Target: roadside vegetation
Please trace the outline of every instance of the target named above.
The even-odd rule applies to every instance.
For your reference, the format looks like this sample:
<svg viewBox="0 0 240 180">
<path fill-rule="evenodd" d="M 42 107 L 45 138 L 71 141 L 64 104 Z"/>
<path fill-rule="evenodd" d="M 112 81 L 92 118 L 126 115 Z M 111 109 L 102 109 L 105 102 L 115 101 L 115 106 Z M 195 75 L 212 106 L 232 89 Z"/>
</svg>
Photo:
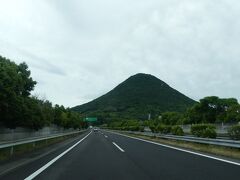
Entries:
<svg viewBox="0 0 240 180">
<path fill-rule="evenodd" d="M 191 133 L 196 136 L 198 137 L 207 138 L 215 138 L 217 137 L 216 128 L 216 127 L 210 124 L 194 124 L 196 125 L 192 125 L 191 128 Z"/>
<path fill-rule="evenodd" d="M 135 120 L 130 120 L 126 121 L 118 121 L 110 123 L 107 127 L 111 129 L 117 130 L 132 131 L 144 131 L 144 126 L 143 122 L 142 122 Z"/>
<path fill-rule="evenodd" d="M 79 113 L 74 112 L 69 109 L 59 105 L 52 105 L 51 101 L 38 99 L 36 96 L 32 96 L 31 93 L 34 89 L 37 82 L 32 79 L 30 71 L 26 63 L 21 63 L 18 65 L 10 60 L 0 56 L 0 126 L 9 128 L 13 129 L 17 127 L 24 127 L 33 129 L 37 130 L 43 127 L 51 124 L 55 124 L 61 127 L 68 128 L 84 128 L 87 124 L 81 120 L 83 119 Z"/>
<path fill-rule="evenodd" d="M 179 125 L 173 125 L 155 124 L 149 121 L 143 121 L 145 122 L 134 120 L 131 120 L 127 121 L 123 121 L 113 122 L 107 125 L 101 127 L 115 130 L 130 131 L 135 131 L 144 132 L 145 127 L 146 128 L 150 128 L 151 132 L 156 133 L 164 134 L 168 134 L 180 136 L 184 136 L 185 134 L 182 127 Z M 208 138 L 216 138 L 217 136 L 216 127 L 212 124 L 193 124 L 190 129 L 191 135 L 193 135 L 197 137 Z M 240 140 L 240 125 L 234 125 L 228 130 L 228 134 L 231 139 L 236 140 Z"/>
<path fill-rule="evenodd" d="M 234 126 L 233 126 L 229 129 L 228 133 L 231 138 L 235 140 L 240 140 L 240 125 L 236 125 Z"/>
<path fill-rule="evenodd" d="M 121 130 L 126 130 L 128 126 L 128 122 L 135 122 L 133 126 L 137 126 L 135 129 L 141 130 L 145 127 L 149 127 L 152 132 L 156 133 L 167 134 L 180 135 L 184 135 L 181 125 L 187 125 L 191 124 L 191 134 L 198 137 L 209 138 L 217 138 L 216 127 L 212 124 L 217 123 L 229 123 L 233 124 L 233 127 L 229 129 L 228 133 L 231 138 L 236 140 L 240 140 L 240 125 L 236 125 L 240 122 L 240 106 L 237 99 L 232 98 L 226 99 L 222 99 L 215 96 L 210 97 L 206 97 L 202 99 L 197 103 L 183 113 L 177 112 L 166 112 L 161 114 L 156 118 L 150 120 L 142 121 L 131 120 L 119 121 L 114 121 L 109 123 L 108 126 L 109 128 Z"/>
</svg>

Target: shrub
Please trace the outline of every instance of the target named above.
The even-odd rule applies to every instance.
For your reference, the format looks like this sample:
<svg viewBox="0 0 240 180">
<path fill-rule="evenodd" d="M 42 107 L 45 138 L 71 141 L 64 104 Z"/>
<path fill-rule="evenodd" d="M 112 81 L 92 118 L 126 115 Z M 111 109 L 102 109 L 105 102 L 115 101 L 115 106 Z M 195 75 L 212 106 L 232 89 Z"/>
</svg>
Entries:
<svg viewBox="0 0 240 180">
<path fill-rule="evenodd" d="M 191 133 L 196 136 L 198 137 L 209 138 L 216 138 L 217 134 L 216 133 L 216 127 L 212 125 L 206 124 L 195 124 L 197 125 L 192 125 L 191 128 Z"/>
<path fill-rule="evenodd" d="M 157 132 L 160 132 L 162 134 L 167 134 L 171 132 L 171 126 L 163 125 L 158 125 L 157 128 Z"/>
<path fill-rule="evenodd" d="M 184 134 L 183 129 L 179 126 L 173 126 L 171 129 L 171 133 L 174 135 L 183 136 Z"/>
<path fill-rule="evenodd" d="M 139 131 L 139 126 L 137 125 L 133 126 L 129 126 L 128 129 L 130 131 Z"/>
<path fill-rule="evenodd" d="M 117 130 L 121 130 L 121 127 L 115 127 L 112 129 Z"/>
<path fill-rule="evenodd" d="M 157 132 L 157 129 L 155 125 L 150 125 L 149 127 L 153 133 Z"/>
<path fill-rule="evenodd" d="M 120 128 L 122 129 L 120 130 L 126 131 L 127 129 L 128 128 L 124 126 Z"/>
<path fill-rule="evenodd" d="M 240 140 L 240 125 L 234 125 L 236 126 L 232 126 L 228 131 L 228 133 L 231 138 L 232 139 L 236 140 Z"/>
<path fill-rule="evenodd" d="M 144 132 L 144 126 L 140 126 L 139 129 L 139 131 Z"/>
<path fill-rule="evenodd" d="M 203 129 L 202 136 L 202 137 L 207 138 L 216 138 L 217 136 L 216 130 L 215 129 L 207 128 L 204 130 Z"/>
</svg>

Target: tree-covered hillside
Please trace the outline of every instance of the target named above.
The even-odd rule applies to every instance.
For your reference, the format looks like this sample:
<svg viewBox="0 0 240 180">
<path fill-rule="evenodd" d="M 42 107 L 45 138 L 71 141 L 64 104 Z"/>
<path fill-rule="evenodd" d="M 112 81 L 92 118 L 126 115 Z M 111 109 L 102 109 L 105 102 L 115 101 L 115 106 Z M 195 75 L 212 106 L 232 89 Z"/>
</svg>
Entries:
<svg viewBox="0 0 240 180">
<path fill-rule="evenodd" d="M 140 119 L 147 119 L 149 113 L 153 117 L 159 116 L 162 113 L 168 111 L 174 111 L 181 112 L 192 106 L 195 102 L 195 101 L 187 97 L 176 90 L 172 88 L 164 82 L 157 78 L 151 75 L 145 74 L 137 74 L 132 76 L 108 93 L 86 104 L 74 107 L 73 110 L 88 115 L 93 115 L 111 119 L 118 119 L 122 118 L 129 119 L 133 118 Z"/>
</svg>

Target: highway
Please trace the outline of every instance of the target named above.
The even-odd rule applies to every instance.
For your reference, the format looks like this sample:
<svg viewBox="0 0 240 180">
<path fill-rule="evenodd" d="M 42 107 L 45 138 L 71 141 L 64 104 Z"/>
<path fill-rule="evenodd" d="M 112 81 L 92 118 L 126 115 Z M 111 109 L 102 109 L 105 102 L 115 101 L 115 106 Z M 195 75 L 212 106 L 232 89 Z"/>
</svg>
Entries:
<svg viewBox="0 0 240 180">
<path fill-rule="evenodd" d="M 192 153 L 187 151 L 171 148 L 129 137 L 106 131 L 99 131 L 97 132 L 87 132 L 79 136 L 77 140 L 51 153 L 32 162 L 15 169 L 12 171 L 0 177 L 0 179 L 8 180 L 11 179 L 33 179 L 52 180 L 56 179 L 65 180 L 79 179 L 88 180 L 124 180 L 122 179 L 131 180 L 160 180 L 158 179 L 167 180 L 204 180 L 214 180 L 239 179 L 240 175 L 240 163 L 210 157 Z"/>
</svg>

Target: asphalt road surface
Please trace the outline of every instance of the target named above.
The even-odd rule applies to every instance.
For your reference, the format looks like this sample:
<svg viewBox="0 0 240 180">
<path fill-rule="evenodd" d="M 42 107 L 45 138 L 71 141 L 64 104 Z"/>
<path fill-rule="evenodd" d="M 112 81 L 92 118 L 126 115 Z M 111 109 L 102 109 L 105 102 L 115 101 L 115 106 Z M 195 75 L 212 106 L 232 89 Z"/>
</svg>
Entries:
<svg viewBox="0 0 240 180">
<path fill-rule="evenodd" d="M 229 180 L 240 179 L 240 164 L 230 162 L 203 156 L 151 143 L 113 133 L 104 131 L 100 131 L 96 132 L 89 132 L 80 136 L 78 140 L 68 145 L 57 150 L 57 151 L 28 164 L 20 167 L 4 175 L 0 179 L 33 179 L 52 180 L 56 179 L 65 180 L 81 179 L 86 180 L 135 180 L 146 180 L 150 179 L 163 180 L 189 180 Z"/>
</svg>

